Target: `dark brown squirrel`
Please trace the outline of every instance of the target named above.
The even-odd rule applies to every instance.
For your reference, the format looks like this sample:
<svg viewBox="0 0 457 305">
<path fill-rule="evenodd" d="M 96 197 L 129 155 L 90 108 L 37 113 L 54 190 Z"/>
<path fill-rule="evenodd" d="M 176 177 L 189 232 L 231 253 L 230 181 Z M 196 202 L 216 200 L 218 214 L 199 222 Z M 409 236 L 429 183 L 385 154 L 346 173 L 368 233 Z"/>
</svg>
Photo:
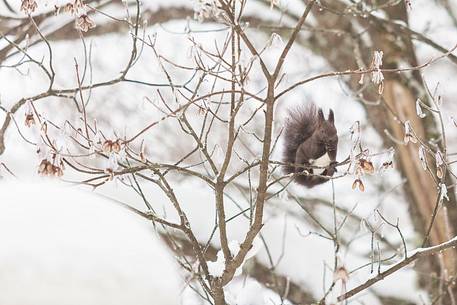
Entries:
<svg viewBox="0 0 457 305">
<path fill-rule="evenodd" d="M 310 175 L 297 175 L 294 181 L 307 187 L 312 187 L 325 182 L 330 179 L 320 176 L 332 176 L 336 171 L 336 161 L 338 138 L 337 131 L 334 124 L 334 113 L 330 108 L 328 119 L 325 120 L 323 112 L 321 108 L 317 109 L 314 104 L 310 104 L 308 107 L 296 108 L 289 111 L 289 116 L 285 124 L 284 134 L 285 140 L 284 149 L 283 162 L 290 164 L 283 167 L 285 174 L 300 173 L 306 170 Z M 312 168 L 312 166 L 317 167 L 323 168 Z"/>
</svg>

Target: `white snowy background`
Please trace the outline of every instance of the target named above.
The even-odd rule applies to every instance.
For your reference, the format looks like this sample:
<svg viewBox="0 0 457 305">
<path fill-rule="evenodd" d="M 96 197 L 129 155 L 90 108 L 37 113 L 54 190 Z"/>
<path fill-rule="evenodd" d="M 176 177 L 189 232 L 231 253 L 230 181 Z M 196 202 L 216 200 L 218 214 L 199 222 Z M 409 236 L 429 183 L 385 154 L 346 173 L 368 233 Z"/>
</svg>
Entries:
<svg viewBox="0 0 457 305">
<path fill-rule="evenodd" d="M 46 278 L 27 273 L 34 269 L 33 262 L 12 255 L 11 249 L 19 248 L 30 257 L 37 251 L 48 251 L 51 266 L 59 259 L 45 239 L 49 234 L 61 241 L 61 246 L 82 242 L 78 247 L 93 249 L 96 253 L 90 253 L 103 261 L 103 266 L 73 253 L 68 253 L 66 273 L 72 268 L 84 276 L 110 266 L 113 276 L 121 277 L 117 283 L 108 273 L 97 282 L 115 285 L 130 282 L 126 287 L 139 290 L 129 292 L 144 301 L 141 295 L 158 281 L 171 281 L 161 291 L 179 297 L 182 305 L 203 304 L 196 294 L 184 284 L 185 275 L 154 263 L 155 257 L 172 256 L 164 246 L 153 241 L 155 234 L 147 221 L 123 213 L 111 202 L 91 194 L 89 188 L 74 190 L 26 183 L 27 196 L 19 184 L 9 185 L 2 181 L 0 204 L 0 303 L 8 302 L 8 292 L 14 295 L 16 287 L 3 284 L 12 280 L 10 276 L 27 276 L 27 287 L 20 289 L 32 291 L 45 288 Z M 281 196 L 268 201 L 262 233 L 265 243 L 257 242 L 256 259 L 268 267 L 271 259 L 277 264 L 275 271 L 304 287 L 316 298 L 320 298 L 331 283 L 334 249 L 332 242 L 310 232 L 318 232 L 319 228 L 289 196 Z M 381 222 L 374 209 L 393 221 L 398 220 L 410 250 L 419 245 L 401 189 L 401 177 L 394 169 L 365 179 L 366 192 L 362 193 L 351 189 L 352 176 L 334 180 L 337 205 L 353 213 L 359 221 L 351 219 L 343 230 L 345 238 L 352 241 L 349 249 L 342 245 L 339 256 L 340 262 L 349 270 L 369 264 L 349 276 L 348 288 L 356 286 L 370 277 L 370 233 L 359 219 L 363 219 L 375 227 Z M 336 125 L 340 134 L 338 159 L 343 160 L 348 155 L 351 144 L 349 128 L 358 119 L 363 127 L 363 144 L 372 151 L 383 151 L 380 137 L 368 124 L 363 107 L 353 99 L 342 81 L 337 78 L 326 78 L 309 83 L 291 92 L 279 102 L 275 121 L 276 135 L 283 123 L 288 108 L 299 103 L 313 102 L 327 110 L 332 108 L 336 115 Z M 91 90 L 87 111 L 91 120 L 96 119 L 101 129 L 119 136 L 131 136 L 162 115 L 144 99 L 157 100 L 154 88 L 128 83 L 121 83 L 113 86 Z M 146 26 L 145 35 L 156 35 L 157 51 L 179 65 L 192 65 L 190 36 L 209 49 L 214 48 L 214 40 L 223 40 L 228 31 L 208 31 L 224 28 L 217 24 L 201 23 L 194 20 L 176 20 L 171 22 Z M 116 78 L 124 67 L 130 54 L 131 38 L 128 31 L 87 37 L 84 42 L 91 47 L 91 76 L 93 83 Z M 193 230 L 200 242 L 206 243 L 214 227 L 215 209 L 213 193 L 205 184 L 194 179 L 183 178 L 175 180 L 174 189 L 188 215 Z M 448 49 L 457 43 L 457 29 L 443 9 L 430 0 L 413 0 L 410 15 L 410 28 L 429 36 Z M 7 109 L 23 97 L 32 96 L 46 90 L 49 81 L 35 65 L 24 65 L 19 70 L 0 67 L 0 105 Z M 395 297 L 419 304 L 428 298 L 417 287 L 417 273 L 408 267 L 373 286 L 355 299 L 360 304 L 381 304 L 376 296 Z M 6 134 L 6 151 L 0 158 L 19 179 L 25 181 L 38 178 L 36 148 L 23 140 L 15 128 L 11 127 Z M 176 124 L 165 122 L 147 132 L 144 137 L 150 159 L 166 162 L 186 153 L 192 143 L 173 132 L 179 128 Z M 57 88 L 72 88 L 76 86 L 74 58 L 83 63 L 84 53 L 81 39 L 52 41 Z M 227 302 L 240 305 L 281 304 L 279 296 L 250 278 L 240 274 L 226 289 Z M 298 45 L 293 47 L 283 69 L 287 74 L 283 87 L 295 80 L 332 70 L 323 58 Z M 422 71 L 431 88 L 438 84 L 446 113 L 457 115 L 456 67 L 443 60 Z M 46 119 L 61 125 L 66 119 L 78 125 L 79 117 L 69 100 L 50 98 L 34 104 Z M 155 83 L 168 83 L 151 49 L 144 48 L 138 63 L 128 72 L 128 77 Z M 141 210 L 146 208 L 137 194 L 117 181 L 112 181 L 98 188 L 93 192 L 121 201 Z M 166 197 L 159 189 L 144 182 L 146 193 L 155 209 L 171 221 L 179 219 Z M 310 190 L 291 185 L 288 194 L 332 202 L 332 183 L 327 183 Z M 194 2 L 182 0 L 143 0 L 142 9 L 154 12 L 164 7 L 194 7 Z M 229 240 L 242 241 L 249 219 L 238 217 L 228 223 Z M 226 214 L 229 218 L 249 206 L 247 200 L 237 192 L 226 200 Z M 245 15 L 255 15 L 260 11 L 276 23 L 281 16 L 255 1 L 248 1 Z M 333 225 L 333 212 L 331 207 L 316 203 L 311 210 L 329 227 Z M 62 14 L 42 25 L 43 32 L 47 33 L 73 19 Z M 401 241 L 395 229 L 384 225 L 380 228 L 382 236 L 395 246 L 400 247 Z M 440 53 L 418 42 L 415 47 L 421 63 Z M 262 57 L 272 65 L 278 57 L 282 41 L 277 41 Z M 265 45 L 270 37 L 252 28 L 248 34 L 258 46 Z M 47 45 L 39 44 L 27 50 L 34 57 L 48 59 Z M 247 88 L 255 92 L 264 86 L 261 74 L 252 74 Z M 14 115 L 25 138 L 34 139 L 34 134 L 22 124 L 24 114 L 23 109 Z M 105 7 L 103 11 L 121 18 L 125 18 L 125 9 L 117 3 Z M 294 13 L 302 12 L 302 1 L 283 0 L 281 4 Z M 172 76 L 175 83 L 185 82 L 191 73 L 176 70 Z M 81 180 L 81 174 L 66 169 L 63 179 L 69 181 Z M 92 304 L 147 304 L 133 301 L 125 302 L 114 296 L 111 301 Z M 100 14 L 95 14 L 94 20 L 98 26 L 111 20 Z M 69 285 L 67 294 L 74 300 L 64 304 L 81 304 Z M 456 133 L 449 132 L 450 149 L 456 149 Z M 0 168 L 0 173 L 5 180 L 16 180 Z M 20 210 L 11 210 L 7 205 L 13 202 L 21 205 Z M 372 160 L 379 166 L 386 158 L 386 154 Z M 220 247 L 216 234 L 210 242 L 215 248 Z M 279 144 L 272 158 L 279 160 L 281 153 Z M 17 55 L 2 64 L 13 64 L 21 55 Z M 47 1 L 48 8 L 40 5 L 41 10 L 52 9 L 54 2 Z M 0 5 L 1 15 L 13 15 Z M 70 265 L 74 255 L 81 265 Z M 221 134 L 213 140 L 223 142 L 225 137 Z M 13 1 L 12 6 L 19 10 L 19 1 Z M 5 270 L 10 265 L 21 269 Z M 192 34 L 186 34 L 187 27 L 193 30 Z M 0 122 L 6 115 L 0 111 Z M 87 226 L 81 227 L 81 217 Z M 126 280 L 132 275 L 134 282 Z M 174 304 L 158 302 L 148 304 Z M 50 223 L 60 229 L 52 229 Z M 446 120 L 450 131 L 452 125 Z"/>
</svg>

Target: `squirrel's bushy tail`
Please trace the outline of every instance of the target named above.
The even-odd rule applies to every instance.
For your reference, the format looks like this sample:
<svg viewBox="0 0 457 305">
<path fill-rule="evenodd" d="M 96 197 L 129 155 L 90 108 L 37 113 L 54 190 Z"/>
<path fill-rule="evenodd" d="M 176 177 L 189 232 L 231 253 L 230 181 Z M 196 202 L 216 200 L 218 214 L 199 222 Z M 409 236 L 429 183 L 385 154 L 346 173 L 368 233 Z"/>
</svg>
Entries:
<svg viewBox="0 0 457 305">
<path fill-rule="evenodd" d="M 312 102 L 309 105 L 296 107 L 288 111 L 288 116 L 285 123 L 284 132 L 284 142 L 283 163 L 295 163 L 295 159 L 297 150 L 300 145 L 301 144 L 312 135 L 316 128 L 317 122 L 317 108 Z M 295 173 L 295 167 L 290 165 L 283 166 L 283 170 L 286 174 Z"/>
</svg>

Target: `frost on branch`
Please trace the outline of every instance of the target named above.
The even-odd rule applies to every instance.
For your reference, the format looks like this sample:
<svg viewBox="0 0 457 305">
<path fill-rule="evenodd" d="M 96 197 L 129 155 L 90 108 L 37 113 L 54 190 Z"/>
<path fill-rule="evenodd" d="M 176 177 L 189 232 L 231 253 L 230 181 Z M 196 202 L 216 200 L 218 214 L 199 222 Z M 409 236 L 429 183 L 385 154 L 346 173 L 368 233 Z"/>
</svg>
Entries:
<svg viewBox="0 0 457 305">
<path fill-rule="evenodd" d="M 214 262 L 209 261 L 208 264 L 207 262 L 209 274 L 213 276 L 214 277 L 220 277 L 222 276 L 225 269 L 225 259 L 222 251 L 218 251 L 217 256 L 217 260 Z"/>
<path fill-rule="evenodd" d="M 449 119 L 452 124 L 456 127 L 457 127 L 457 123 L 454 117 L 452 116 L 450 116 Z"/>
<path fill-rule="evenodd" d="M 448 193 L 446 185 L 443 183 L 441 183 L 440 186 L 440 202 L 444 200 L 442 199 L 447 199 L 445 200 L 449 201 L 449 198 L 447 193 Z"/>
<path fill-rule="evenodd" d="M 280 49 L 281 48 L 284 46 L 284 43 L 280 35 L 276 33 L 272 33 L 269 40 L 267 41 L 266 48 Z"/>
<path fill-rule="evenodd" d="M 410 121 L 408 119 L 404 124 L 405 132 L 404 139 L 404 143 L 407 144 L 410 142 L 415 143 L 417 143 L 417 140 L 414 135 L 413 132 Z"/>
<path fill-rule="evenodd" d="M 440 179 L 443 177 L 444 169 L 443 170 L 444 165 L 444 161 L 443 156 L 439 148 L 435 154 L 436 170 L 436 174 L 439 179 Z"/>
<path fill-rule="evenodd" d="M 424 146 L 421 145 L 419 148 L 419 158 L 423 169 L 425 170 L 427 169 L 427 165 L 426 152 Z"/>
<path fill-rule="evenodd" d="M 370 67 L 374 70 L 372 73 L 372 81 L 375 85 L 379 85 L 378 90 L 379 94 L 381 94 L 385 85 L 383 83 L 384 77 L 381 70 L 380 69 L 381 64 L 382 66 L 383 51 L 375 51 L 373 56 L 372 63 L 372 67 Z"/>
<path fill-rule="evenodd" d="M 113 153 L 111 153 L 106 161 L 104 172 L 109 175 L 109 180 L 111 180 L 114 178 L 114 174 L 115 172 L 118 168 L 118 158 L 117 154 Z"/>
<path fill-rule="evenodd" d="M 425 118 L 426 116 L 426 115 L 423 111 L 421 105 L 422 101 L 419 99 L 417 99 L 416 102 L 416 112 L 418 117 L 421 118 Z"/>
<path fill-rule="evenodd" d="M 217 254 L 217 258 L 215 262 L 208 261 L 207 263 L 210 275 L 217 277 L 221 277 L 225 269 L 225 264 L 226 262 L 222 250 L 219 250 Z M 247 253 L 244 261 L 237 269 L 234 275 L 235 276 L 241 275 L 243 266 L 246 260 L 250 259 L 256 255 L 260 248 L 259 242 L 257 238 L 256 238 L 253 243 L 252 247 Z M 231 256 L 234 257 L 237 255 L 240 249 L 240 243 L 236 240 L 232 240 L 228 245 L 230 252 Z"/>
<path fill-rule="evenodd" d="M 356 168 L 356 155 L 357 155 L 356 151 L 361 145 L 361 133 L 360 122 L 356 121 L 350 128 L 351 139 L 352 143 L 350 154 L 350 165 L 348 171 L 351 172 L 355 172 Z"/>
<path fill-rule="evenodd" d="M 199 22 L 203 22 L 206 19 L 212 19 L 210 18 L 218 19 L 222 13 L 217 4 L 217 0 L 195 0 L 194 3 L 194 18 L 198 20 Z"/>
</svg>

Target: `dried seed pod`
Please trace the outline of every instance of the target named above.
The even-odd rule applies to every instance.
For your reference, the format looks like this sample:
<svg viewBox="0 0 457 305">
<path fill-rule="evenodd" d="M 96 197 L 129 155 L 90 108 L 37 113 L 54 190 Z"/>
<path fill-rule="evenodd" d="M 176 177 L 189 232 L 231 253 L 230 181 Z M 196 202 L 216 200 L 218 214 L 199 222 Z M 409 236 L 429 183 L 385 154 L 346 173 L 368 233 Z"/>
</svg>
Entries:
<svg viewBox="0 0 457 305">
<path fill-rule="evenodd" d="M 41 175 L 46 176 L 48 175 L 49 168 L 50 169 L 52 168 L 52 164 L 50 164 L 50 163 L 47 159 L 43 159 L 40 164 L 38 169 L 38 173 Z"/>
<path fill-rule="evenodd" d="M 53 165 L 48 161 L 47 160 L 46 169 L 46 173 L 47 175 L 51 175 L 53 173 L 54 169 Z"/>
<path fill-rule="evenodd" d="M 35 121 L 34 116 L 33 114 L 26 114 L 25 121 L 25 125 L 28 127 L 32 127 L 30 126 L 35 125 Z"/>
<path fill-rule="evenodd" d="M 436 153 L 435 154 L 435 158 L 436 166 L 438 167 L 444 164 L 444 161 L 443 156 L 440 150 L 438 149 Z"/>
<path fill-rule="evenodd" d="M 119 140 L 115 140 L 117 141 L 113 142 L 111 147 L 113 152 L 118 153 L 119 153 L 121 149 L 121 144 L 120 146 Z"/>
<path fill-rule="evenodd" d="M 63 168 L 59 167 L 57 169 L 57 176 L 59 177 L 63 176 Z"/>
<path fill-rule="evenodd" d="M 358 180 L 359 179 L 357 179 L 353 181 L 352 188 L 354 190 L 357 188 Z"/>
<path fill-rule="evenodd" d="M 73 3 L 66 3 L 68 4 L 64 5 L 64 9 L 63 7 L 64 12 L 69 13 L 73 15 L 76 11 L 75 7 L 74 7 Z"/>
<path fill-rule="evenodd" d="M 361 158 L 360 160 L 359 158 L 359 165 L 364 172 L 366 173 L 373 174 L 374 172 L 374 167 L 371 161 L 369 161 L 365 159 Z"/>
<path fill-rule="evenodd" d="M 76 28 L 82 31 L 82 32 L 86 32 L 90 29 L 94 28 L 96 26 L 94 21 L 91 19 L 90 19 L 88 15 L 84 14 L 77 18 L 76 23 Z"/>
<path fill-rule="evenodd" d="M 444 173 L 444 169 L 443 167 L 445 163 L 444 160 L 443 156 L 439 148 L 435 154 L 436 170 L 436 174 L 439 179 L 440 179 L 443 177 Z"/>
<path fill-rule="evenodd" d="M 439 179 L 442 179 L 443 177 L 443 168 L 442 170 L 441 166 L 438 166 L 436 169 L 436 174 Z"/>
<path fill-rule="evenodd" d="M 419 99 L 417 99 L 416 102 L 416 112 L 418 117 L 421 118 L 425 118 L 426 116 L 426 115 L 423 111 L 421 105 L 422 101 Z"/>
<path fill-rule="evenodd" d="M 379 172 L 383 172 L 389 169 L 389 168 L 393 168 L 393 162 L 395 151 L 392 147 L 386 152 L 387 156 L 385 160 L 383 162 L 379 169 Z"/>
<path fill-rule="evenodd" d="M 381 94 L 383 93 L 384 89 L 384 83 L 382 80 L 378 87 L 378 94 L 382 95 Z"/>
<path fill-rule="evenodd" d="M 52 158 L 54 160 L 52 164 L 48 159 L 43 159 L 40 163 L 39 167 L 38 168 L 38 173 L 43 176 L 52 176 L 59 177 L 63 176 L 64 165 L 62 161 L 59 161 L 57 165 L 53 164 L 57 158 L 57 157 L 55 154 Z"/>
<path fill-rule="evenodd" d="M 139 156 L 142 162 L 146 162 L 145 150 L 145 146 L 143 141 L 141 144 Z"/>
<path fill-rule="evenodd" d="M 43 122 L 41 126 L 41 131 L 44 133 L 42 134 L 47 134 L 47 123 L 45 122 Z"/>
<path fill-rule="evenodd" d="M 381 166 L 381 169 L 384 170 L 386 170 L 390 168 L 393 168 L 393 161 L 388 161 L 384 162 Z"/>
<path fill-rule="evenodd" d="M 103 143 L 102 147 L 102 151 L 106 153 L 111 153 L 113 149 L 113 142 L 111 140 L 107 140 Z"/>
<path fill-rule="evenodd" d="M 406 120 L 404 124 L 405 132 L 404 141 L 406 145 L 408 142 L 417 143 L 417 140 L 414 135 L 412 129 L 411 124 L 409 120 Z"/>
<path fill-rule="evenodd" d="M 363 192 L 364 192 L 365 188 L 363 183 L 361 179 L 355 179 L 352 185 L 352 189 L 355 190 L 358 186 L 358 189 Z"/>
<path fill-rule="evenodd" d="M 22 0 L 21 6 L 20 10 L 27 14 L 31 14 L 32 13 L 36 10 L 37 6 L 37 4 L 35 0 Z"/>
<path fill-rule="evenodd" d="M 344 283 L 347 283 L 349 279 L 349 274 L 346 268 L 342 266 L 341 266 L 337 268 L 334 273 L 334 281 L 336 281 L 340 280 Z"/>
<path fill-rule="evenodd" d="M 42 160 L 40 164 L 39 163 L 38 172 L 40 174 L 44 174 L 45 172 L 46 167 L 47 163 L 47 160 L 43 159 L 45 160 Z"/>
<path fill-rule="evenodd" d="M 109 175 L 107 181 L 112 181 L 114 178 L 114 171 L 110 168 L 105 168 L 104 171 L 104 173 Z"/>
<path fill-rule="evenodd" d="M 365 191 L 365 187 L 362 181 L 360 181 L 359 185 L 359 189 L 362 193 L 363 192 Z"/>
</svg>

